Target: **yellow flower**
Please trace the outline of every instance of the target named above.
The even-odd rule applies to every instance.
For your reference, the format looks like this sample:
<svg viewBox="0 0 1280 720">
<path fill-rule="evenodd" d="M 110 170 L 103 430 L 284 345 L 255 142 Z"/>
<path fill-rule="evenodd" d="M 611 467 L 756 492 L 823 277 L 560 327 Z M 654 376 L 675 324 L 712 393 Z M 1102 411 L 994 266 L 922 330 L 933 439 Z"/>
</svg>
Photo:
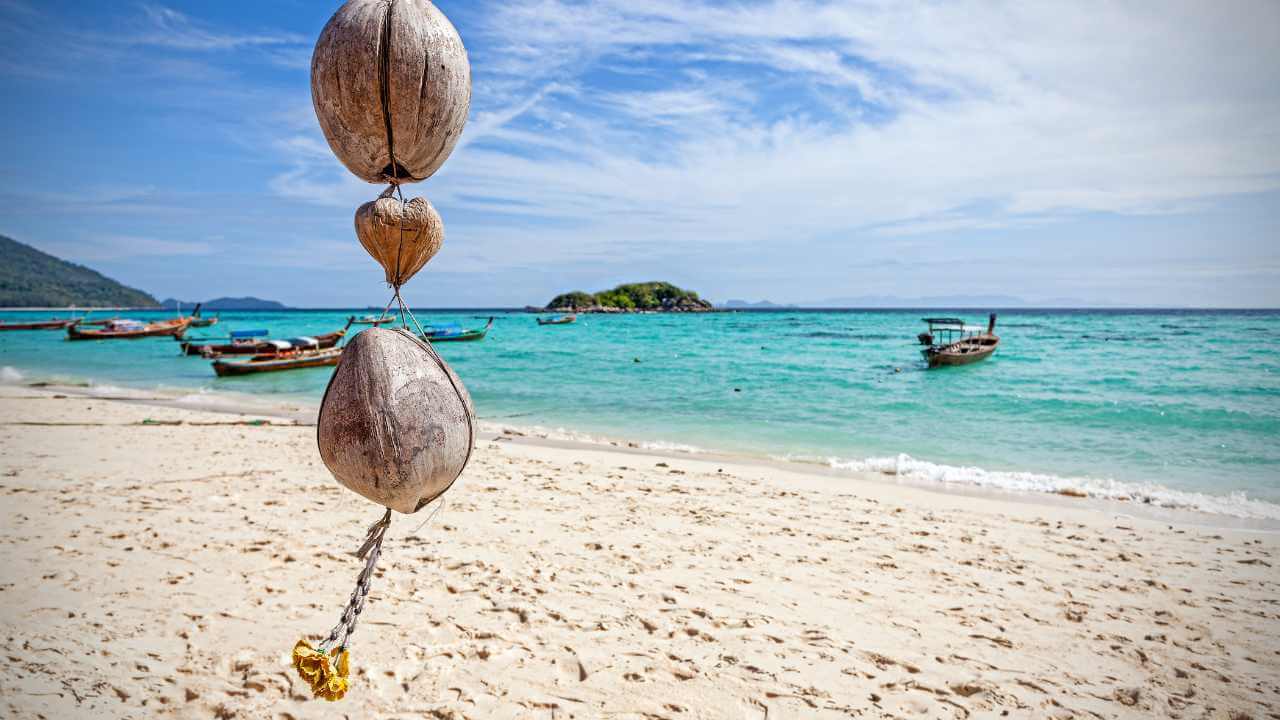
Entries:
<svg viewBox="0 0 1280 720">
<path fill-rule="evenodd" d="M 332 701 L 342 699 L 349 687 L 349 652 L 340 648 L 334 648 L 328 655 L 313 648 L 302 639 L 295 645 L 292 655 L 293 665 L 303 679 L 310 685 L 314 695 Z"/>
<path fill-rule="evenodd" d="M 292 651 L 292 662 L 296 670 L 300 667 L 300 662 L 303 657 L 307 657 L 316 654 L 316 651 L 304 640 L 299 639 Z"/>
<path fill-rule="evenodd" d="M 331 675 L 322 685 L 315 688 L 314 691 L 317 696 L 323 698 L 328 701 L 336 701 L 343 698 L 348 688 L 348 678 L 337 675 Z"/>
<path fill-rule="evenodd" d="M 304 641 L 300 640 L 295 646 L 292 657 L 295 668 L 299 674 L 312 688 L 314 692 L 318 686 L 322 685 L 333 672 L 329 658 L 321 652 L 317 651 Z"/>
</svg>

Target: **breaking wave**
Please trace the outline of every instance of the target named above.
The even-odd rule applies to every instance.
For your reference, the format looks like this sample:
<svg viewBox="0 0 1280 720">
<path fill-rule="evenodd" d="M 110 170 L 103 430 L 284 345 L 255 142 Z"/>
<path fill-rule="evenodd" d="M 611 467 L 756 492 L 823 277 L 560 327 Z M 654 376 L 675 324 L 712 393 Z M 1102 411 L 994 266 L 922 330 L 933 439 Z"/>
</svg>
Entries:
<svg viewBox="0 0 1280 720">
<path fill-rule="evenodd" d="M 975 467 L 945 465 L 917 459 L 905 454 L 889 457 L 873 457 L 860 460 L 828 459 L 825 464 L 836 469 L 884 474 L 915 482 L 970 486 L 1026 492 L 1040 492 L 1070 496 L 1134 502 L 1168 509 L 1189 510 L 1251 519 L 1280 520 L 1280 504 L 1249 498 L 1242 491 L 1218 495 L 1172 489 L 1155 483 L 1122 482 L 1117 480 L 1062 476 L 1018 471 L 991 471 Z"/>
</svg>

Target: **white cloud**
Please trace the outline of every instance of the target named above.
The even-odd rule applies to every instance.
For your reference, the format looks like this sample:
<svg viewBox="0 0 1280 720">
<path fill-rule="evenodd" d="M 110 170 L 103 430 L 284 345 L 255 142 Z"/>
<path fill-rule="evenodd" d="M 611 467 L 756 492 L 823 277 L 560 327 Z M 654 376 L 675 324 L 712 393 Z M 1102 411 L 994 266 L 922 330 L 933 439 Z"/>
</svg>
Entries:
<svg viewBox="0 0 1280 720">
<path fill-rule="evenodd" d="M 927 231 L 1066 217 L 1069 211 L 1170 212 L 1212 197 L 1280 188 L 1280 89 L 1265 78 L 1279 60 L 1280 5 L 1170 3 L 1154 14 L 1147 4 L 1036 5 L 832 3 L 792 0 L 718 7 L 690 2 L 546 1 L 494 6 L 485 33 L 497 50 L 476 60 L 479 71 L 509 89 L 524 84 L 526 99 L 510 111 L 487 109 L 483 83 L 476 85 L 476 115 L 456 156 L 446 166 L 437 195 L 461 207 L 492 212 L 504 204 L 578 226 L 570 246 L 628 238 L 652 243 L 759 239 L 847 232 L 894 223 Z M 764 72 L 814 87 L 828 105 L 769 117 L 770 100 L 754 90 Z M 601 93 L 588 74 L 629 53 L 642 55 L 660 87 Z M 351 185 L 333 174 L 333 165 L 313 165 L 291 178 L 319 198 L 334 196 L 317 188 Z M 691 57 L 715 58 L 739 68 L 692 86 L 681 65 Z M 507 127 L 512 119 L 532 114 L 542 121 Z M 507 146 L 477 145 L 480 137 L 511 141 Z M 882 117 L 866 118 L 868 101 L 882 108 Z M 534 146 L 561 151 L 531 159 Z"/>
<path fill-rule="evenodd" d="M 141 8 L 150 26 L 137 33 L 122 35 L 117 39 L 128 44 L 149 45 L 196 51 L 227 50 L 256 46 L 303 45 L 309 44 L 305 36 L 289 33 L 241 33 L 219 32 L 202 26 L 183 13 L 161 5 L 143 4 Z"/>
</svg>

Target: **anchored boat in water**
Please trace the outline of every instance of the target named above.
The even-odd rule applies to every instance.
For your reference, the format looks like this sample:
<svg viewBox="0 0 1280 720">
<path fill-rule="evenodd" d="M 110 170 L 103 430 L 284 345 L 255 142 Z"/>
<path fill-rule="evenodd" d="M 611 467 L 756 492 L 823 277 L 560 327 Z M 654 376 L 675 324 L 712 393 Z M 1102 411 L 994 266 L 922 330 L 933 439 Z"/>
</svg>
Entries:
<svg viewBox="0 0 1280 720">
<path fill-rule="evenodd" d="M 994 332 L 997 316 L 993 312 L 989 317 L 989 323 L 985 330 L 980 326 L 969 326 L 960 318 L 924 318 L 923 322 L 928 323 L 928 330 L 918 335 L 919 342 L 926 346 L 922 352 L 930 368 L 968 364 L 985 359 L 994 353 L 1000 340 Z"/>
<path fill-rule="evenodd" d="M 351 322 L 357 325 L 367 325 L 378 326 L 391 323 L 395 321 L 394 317 L 387 315 L 378 316 L 370 315 L 366 315 L 358 318 L 353 318 Z"/>
<path fill-rule="evenodd" d="M 575 314 L 567 314 L 548 318 L 537 318 L 538 325 L 559 325 L 572 324 L 577 319 Z"/>
<path fill-rule="evenodd" d="M 481 328 L 464 330 L 456 323 L 437 325 L 430 325 L 423 329 L 423 338 L 433 343 L 455 341 L 477 341 L 483 339 L 494 322 L 494 317 L 489 317 L 486 325 Z"/>
<path fill-rule="evenodd" d="M 213 359 L 212 366 L 217 376 L 222 377 L 314 367 L 335 366 L 339 363 L 343 350 L 340 346 L 326 349 L 288 350 L 283 352 L 255 355 L 251 357 L 225 360 L 221 359 Z"/>
<path fill-rule="evenodd" d="M 76 324 L 80 321 L 76 319 L 52 319 L 48 320 L 23 322 L 0 322 L 0 331 L 13 330 L 53 330 L 62 329 Z"/>
<path fill-rule="evenodd" d="M 252 355 L 276 353 L 291 349 L 325 349 L 335 347 L 345 335 L 355 318 L 351 318 L 343 329 L 334 332 L 312 336 L 304 336 L 280 340 L 267 340 L 268 331 L 264 329 L 233 331 L 225 338 L 203 338 L 181 341 L 182 354 L 193 356 L 217 357 L 224 355 Z M 214 341 L 231 339 L 231 343 L 218 343 Z"/>
<path fill-rule="evenodd" d="M 144 323 L 136 320 L 120 319 L 110 321 L 101 329 L 80 329 L 77 324 L 67 325 L 68 340 L 114 339 L 134 339 L 161 336 L 179 336 L 184 333 L 190 324 L 189 316 L 176 319 L 149 323 Z"/>
</svg>

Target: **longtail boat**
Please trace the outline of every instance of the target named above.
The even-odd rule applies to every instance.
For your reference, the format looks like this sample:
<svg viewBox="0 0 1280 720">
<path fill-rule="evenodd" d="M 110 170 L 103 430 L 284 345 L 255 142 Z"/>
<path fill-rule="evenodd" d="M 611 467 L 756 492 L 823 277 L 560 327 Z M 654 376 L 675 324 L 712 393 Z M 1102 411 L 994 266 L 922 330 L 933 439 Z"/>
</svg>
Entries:
<svg viewBox="0 0 1280 720">
<path fill-rule="evenodd" d="M 67 326 L 68 340 L 114 339 L 136 339 L 146 337 L 182 335 L 191 323 L 189 317 L 175 319 L 145 324 L 135 320 L 114 320 L 108 323 L 101 329 L 81 329 L 74 324 Z"/>
<path fill-rule="evenodd" d="M 220 320 L 220 315 L 216 313 L 214 317 L 207 318 L 202 316 L 200 310 L 202 305 L 198 303 L 191 316 L 192 320 L 191 327 L 208 327 L 217 324 Z"/>
<path fill-rule="evenodd" d="M 395 318 L 388 315 L 378 316 L 366 315 L 359 318 L 352 318 L 352 324 L 361 325 L 368 325 L 377 326 L 394 322 Z"/>
<path fill-rule="evenodd" d="M 430 325 L 425 328 L 422 337 L 432 343 L 458 341 L 478 341 L 483 339 L 494 322 L 494 318 L 490 316 L 484 328 L 463 330 L 460 326 L 454 323 L 439 325 Z"/>
<path fill-rule="evenodd" d="M 20 322 L 0 323 L 0 331 L 17 330 L 54 330 L 66 328 L 73 326 L 79 323 L 80 319 L 52 319 L 43 321 Z"/>
<path fill-rule="evenodd" d="M 211 363 L 217 376 L 223 377 L 315 367 L 337 366 L 344 348 L 334 347 L 329 349 L 295 350 L 257 355 L 247 358 L 240 358 L 228 360 L 216 359 Z"/>
<path fill-rule="evenodd" d="M 537 322 L 539 326 L 548 325 L 561 325 L 570 324 L 576 321 L 577 318 L 575 314 L 567 314 L 549 318 L 537 318 Z"/>
<path fill-rule="evenodd" d="M 923 322 L 928 323 L 928 330 L 916 336 L 920 343 L 926 347 L 921 351 L 930 368 L 969 364 L 985 359 L 995 353 L 1000 338 L 994 333 L 997 315 L 992 312 L 987 328 L 969 326 L 960 318 L 924 318 Z"/>
<path fill-rule="evenodd" d="M 236 331 L 229 334 L 230 343 L 213 343 L 207 341 L 213 339 L 197 339 L 181 341 L 182 354 L 190 356 L 218 357 L 225 355 L 253 355 L 277 353 L 292 349 L 326 349 L 334 347 L 342 340 L 355 318 L 349 318 L 347 325 L 338 331 L 314 336 L 303 336 L 281 340 L 267 340 L 268 331 L 264 329 L 256 330 Z"/>
</svg>

